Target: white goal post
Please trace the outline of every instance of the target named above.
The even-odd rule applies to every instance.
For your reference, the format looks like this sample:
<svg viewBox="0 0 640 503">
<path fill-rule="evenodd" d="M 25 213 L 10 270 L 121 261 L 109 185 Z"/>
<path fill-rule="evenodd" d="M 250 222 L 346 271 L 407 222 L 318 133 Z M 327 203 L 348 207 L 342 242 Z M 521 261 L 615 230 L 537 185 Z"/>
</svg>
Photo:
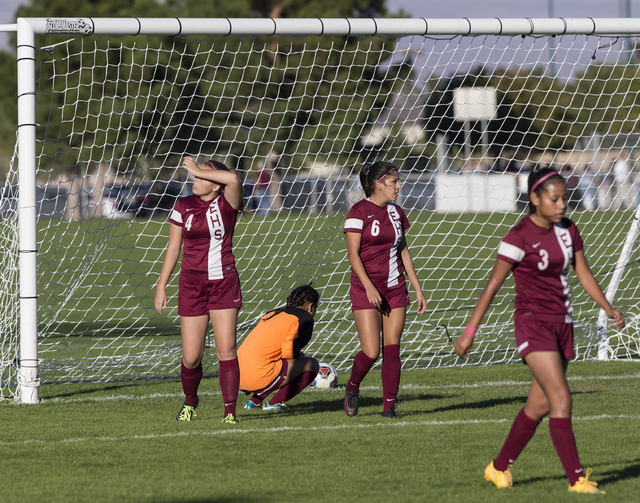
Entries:
<svg viewBox="0 0 640 503">
<path fill-rule="evenodd" d="M 490 273 L 499 239 L 526 211 L 526 171 L 536 164 L 554 164 L 567 175 L 572 218 L 579 223 L 592 269 L 611 300 L 626 314 L 628 328 L 610 332 L 604 316 L 573 281 L 577 359 L 639 359 L 638 206 L 640 135 L 635 127 L 640 115 L 635 98 L 640 79 L 634 50 L 618 40 L 640 36 L 640 19 L 211 19 L 21 18 L 17 20 L 18 144 L 0 199 L 1 255 L 5 269 L 0 304 L 0 397 L 37 403 L 40 383 L 168 378 L 178 376 L 180 351 L 175 274 L 169 288 L 171 310 L 164 316 L 155 315 L 152 298 L 167 240 L 166 213 L 177 197 L 189 191 L 188 177 L 176 170 L 182 155 L 221 159 L 241 173 L 252 210 L 239 221 L 233 245 L 243 287 L 244 305 L 239 322 L 239 343 L 262 313 L 281 304 L 294 286 L 311 281 L 323 294 L 315 335 L 307 351 L 345 371 L 358 346 L 349 304 L 348 271 L 342 227 L 347 208 L 362 196 L 356 177 L 361 164 L 377 159 L 393 161 L 401 168 L 403 188 L 399 201 L 413 222 L 407 238 L 430 307 L 423 317 L 408 315 L 402 347 L 403 368 L 457 365 L 451 342 L 464 323 Z M 511 337 L 513 286 L 507 283 L 484 320 L 476 347 L 465 364 L 509 363 L 519 361 Z M 497 97 L 490 116 L 454 117 L 453 91 L 466 87 Z M 205 374 L 214 373 L 215 351 L 207 352 Z M 266 183 L 259 180 L 262 165 L 270 177 Z M 478 108 L 477 103 L 463 103 L 462 110 Z"/>
</svg>

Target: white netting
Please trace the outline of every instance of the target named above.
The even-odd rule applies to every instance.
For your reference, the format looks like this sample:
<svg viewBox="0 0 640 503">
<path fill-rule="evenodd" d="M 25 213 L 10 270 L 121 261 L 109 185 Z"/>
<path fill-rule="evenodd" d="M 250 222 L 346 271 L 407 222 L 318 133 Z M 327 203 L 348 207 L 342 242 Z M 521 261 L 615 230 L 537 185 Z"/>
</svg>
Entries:
<svg viewBox="0 0 640 503">
<path fill-rule="evenodd" d="M 0 192 L 0 257 L 2 257 L 2 268 L 0 272 L 0 398 L 5 398 L 12 395 L 13 387 L 17 379 L 18 361 L 18 347 L 19 341 L 17 311 L 19 293 L 18 258 L 17 187 L 12 176 L 8 176 L 6 183 Z"/>
<path fill-rule="evenodd" d="M 89 37 L 57 43 L 37 52 L 39 307 L 40 376 L 44 382 L 176 377 L 181 353 L 177 312 L 177 269 L 168 288 L 171 309 L 162 317 L 154 313 L 153 296 L 168 238 L 167 210 L 190 188 L 184 173 L 175 170 L 184 154 L 224 160 L 245 177 L 247 201 L 254 210 L 239 220 L 233 246 L 244 292 L 239 331 L 240 340 L 263 312 L 282 303 L 292 287 L 311 281 L 323 293 L 315 337 L 307 352 L 345 370 L 358 347 L 348 295 L 349 269 L 342 227 L 348 207 L 361 197 L 356 172 L 364 161 L 389 160 L 401 167 L 403 187 L 400 202 L 412 223 L 407 239 L 429 304 L 427 315 L 408 315 L 401 352 L 405 368 L 455 364 L 451 340 L 464 324 L 489 275 L 500 238 L 525 212 L 526 169 L 538 162 L 552 163 L 565 171 L 570 189 L 572 217 L 580 226 L 593 272 L 606 288 L 637 205 L 636 165 L 639 76 L 626 40 L 592 36 L 403 38 L 325 36 L 290 38 Z M 509 279 L 486 317 L 469 363 L 502 363 L 519 361 L 512 339 L 513 284 Z M 630 328 L 611 335 L 611 358 L 637 358 L 639 347 L 638 251 L 636 246 L 614 303 L 626 313 Z M 597 308 L 573 280 L 578 359 L 595 358 L 597 347 Z M 16 331 L 15 286 L 2 292 L 3 336 Z M 15 358 L 2 342 L 2 386 L 8 386 Z M 3 240 L 3 258 L 16 257 L 15 237 Z M 215 351 L 205 356 L 205 374 L 215 371 Z M 266 164 L 271 183 L 258 182 L 260 162 Z M 14 216 L 2 219 L 3 233 L 16 230 Z M 456 115 L 477 118 L 456 121 Z M 497 99 L 492 115 L 491 95 Z"/>
</svg>

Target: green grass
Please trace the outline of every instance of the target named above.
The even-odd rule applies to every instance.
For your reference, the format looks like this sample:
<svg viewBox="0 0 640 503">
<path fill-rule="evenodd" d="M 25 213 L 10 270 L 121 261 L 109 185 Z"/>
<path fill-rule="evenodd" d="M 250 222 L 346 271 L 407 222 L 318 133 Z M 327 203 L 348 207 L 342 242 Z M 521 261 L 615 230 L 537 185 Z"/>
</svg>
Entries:
<svg viewBox="0 0 640 503">
<path fill-rule="evenodd" d="M 197 418 L 190 423 L 178 423 L 173 419 L 182 401 L 179 381 L 42 386 L 40 405 L 26 405 L 0 401 L 0 456 L 4 482 L 0 487 L 0 502 L 305 502 L 310 501 L 415 502 L 430 501 L 445 502 L 570 502 L 597 497 L 569 494 L 563 470 L 553 448 L 545 421 L 513 467 L 514 488 L 499 490 L 482 478 L 482 470 L 498 452 L 515 415 L 525 402 L 530 372 L 522 365 L 404 371 L 399 399 L 399 422 L 381 419 L 380 372 L 372 372 L 363 383 L 360 414 L 349 419 L 342 410 L 343 388 L 326 392 L 309 390 L 292 400 L 290 411 L 278 413 L 242 409 L 245 397 L 239 398 L 238 426 L 221 425 L 222 405 L 216 378 L 203 380 Z M 635 502 L 640 489 L 640 402 L 637 398 L 640 367 L 630 362 L 588 362 L 571 364 L 568 373 L 574 397 L 574 428 L 582 463 L 607 492 L 602 502 Z"/>
</svg>

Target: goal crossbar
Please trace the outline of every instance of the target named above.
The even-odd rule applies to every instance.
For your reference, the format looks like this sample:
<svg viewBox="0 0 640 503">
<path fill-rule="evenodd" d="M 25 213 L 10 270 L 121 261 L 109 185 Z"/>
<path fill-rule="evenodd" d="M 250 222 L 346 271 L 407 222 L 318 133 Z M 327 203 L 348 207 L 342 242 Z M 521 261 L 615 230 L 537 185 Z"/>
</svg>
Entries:
<svg viewBox="0 0 640 503">
<path fill-rule="evenodd" d="M 494 35 L 498 36 L 567 35 L 605 35 L 609 34 L 628 35 L 640 33 L 640 19 L 630 18 L 550 18 L 432 19 L 418 18 L 406 19 L 368 18 L 258 18 L 213 18 L 207 19 L 179 18 L 23 18 L 31 27 L 35 34 L 122 35 L 156 35 L 167 36 L 190 35 L 252 36 L 417 36 Z"/>
</svg>

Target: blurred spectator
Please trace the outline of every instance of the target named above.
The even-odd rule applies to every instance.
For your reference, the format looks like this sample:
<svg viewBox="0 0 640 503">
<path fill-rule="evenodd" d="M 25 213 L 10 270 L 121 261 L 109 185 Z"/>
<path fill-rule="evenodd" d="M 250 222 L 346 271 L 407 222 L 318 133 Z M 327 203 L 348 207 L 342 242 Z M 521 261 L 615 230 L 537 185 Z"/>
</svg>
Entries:
<svg viewBox="0 0 640 503">
<path fill-rule="evenodd" d="M 578 187 L 581 195 L 581 205 L 584 210 L 590 211 L 596 209 L 597 205 L 596 194 L 596 190 L 592 183 L 594 178 L 589 166 L 589 165 L 584 164 L 580 170 L 579 183 Z"/>
<path fill-rule="evenodd" d="M 255 193 L 258 199 L 257 210 L 258 215 L 263 216 L 268 215 L 271 205 L 271 197 L 269 193 L 269 187 L 271 183 L 271 174 L 269 169 L 262 162 L 258 164 L 259 173 L 255 185 Z"/>
<path fill-rule="evenodd" d="M 613 197 L 612 193 L 612 184 L 613 186 L 612 176 L 606 172 L 600 171 L 596 178 L 597 194 L 597 199 L 598 203 L 597 206 L 601 209 L 611 209 Z"/>
<path fill-rule="evenodd" d="M 626 149 L 622 149 L 612 168 L 613 174 L 614 188 L 613 186 L 614 193 L 613 206 L 615 209 L 622 208 L 629 208 L 633 202 L 633 197 L 631 192 L 632 188 L 630 181 L 630 175 L 631 169 L 629 161 L 629 153 Z"/>
<path fill-rule="evenodd" d="M 564 165 L 561 170 L 561 174 L 565 177 L 567 193 L 568 203 L 569 208 L 573 210 L 579 207 L 581 196 L 579 188 L 580 179 L 578 175 L 571 165 Z"/>
<path fill-rule="evenodd" d="M 477 159 L 473 158 L 469 158 L 462 167 L 462 171 L 465 172 L 474 172 L 480 170 L 481 168 Z"/>
<path fill-rule="evenodd" d="M 508 160 L 502 157 L 498 157 L 495 161 L 491 166 L 491 171 L 494 172 L 501 173 L 506 171 L 508 167 Z"/>
</svg>

